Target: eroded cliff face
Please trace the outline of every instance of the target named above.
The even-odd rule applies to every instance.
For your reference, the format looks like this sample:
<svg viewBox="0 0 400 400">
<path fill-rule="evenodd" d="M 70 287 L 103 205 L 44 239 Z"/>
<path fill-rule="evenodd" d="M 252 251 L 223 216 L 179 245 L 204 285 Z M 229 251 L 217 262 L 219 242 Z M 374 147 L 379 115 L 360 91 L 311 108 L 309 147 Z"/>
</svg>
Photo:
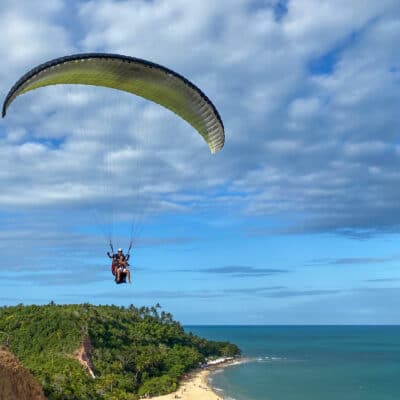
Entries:
<svg viewBox="0 0 400 400">
<path fill-rule="evenodd" d="M 81 347 L 75 352 L 74 356 L 90 375 L 94 380 L 96 377 L 93 371 L 94 369 L 92 361 L 90 356 L 93 349 L 92 345 L 88 336 L 87 336 L 83 339 Z"/>
<path fill-rule="evenodd" d="M 41 387 L 29 371 L 25 369 L 15 356 L 4 347 L 0 347 L 0 400 L 46 400 Z"/>
</svg>

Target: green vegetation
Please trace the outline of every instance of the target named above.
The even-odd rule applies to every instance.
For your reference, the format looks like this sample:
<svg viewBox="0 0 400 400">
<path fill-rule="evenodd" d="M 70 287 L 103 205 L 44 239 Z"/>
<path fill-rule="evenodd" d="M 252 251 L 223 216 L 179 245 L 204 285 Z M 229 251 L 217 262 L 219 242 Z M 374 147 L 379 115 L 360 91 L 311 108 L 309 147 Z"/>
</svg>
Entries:
<svg viewBox="0 0 400 400">
<path fill-rule="evenodd" d="M 112 400 L 135 400 L 145 394 L 155 395 L 168 393 L 176 389 L 181 376 L 210 357 L 239 355 L 240 351 L 235 345 L 227 342 L 215 342 L 200 338 L 190 333 L 185 333 L 181 325 L 173 319 L 172 315 L 160 310 L 160 306 L 136 308 L 132 305 L 128 307 L 81 305 L 56 305 L 52 303 L 45 306 L 26 306 L 4 307 L 0 308 L 0 331 L 9 334 L 11 350 L 34 375 L 42 385 L 48 400 L 95 400 L 99 399 Z M 90 355 L 96 380 L 92 378 L 88 372 L 76 359 L 75 353 L 81 347 L 85 338 L 89 338 L 91 346 Z"/>
</svg>

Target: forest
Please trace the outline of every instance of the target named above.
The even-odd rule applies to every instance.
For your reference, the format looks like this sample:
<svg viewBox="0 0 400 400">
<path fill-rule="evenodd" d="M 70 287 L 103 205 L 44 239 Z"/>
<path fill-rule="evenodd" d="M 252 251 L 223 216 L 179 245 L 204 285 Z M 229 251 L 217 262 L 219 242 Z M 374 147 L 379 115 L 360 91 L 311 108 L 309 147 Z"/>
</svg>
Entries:
<svg viewBox="0 0 400 400">
<path fill-rule="evenodd" d="M 176 390 L 180 379 L 187 372 L 198 367 L 208 359 L 224 356 L 236 356 L 240 354 L 240 349 L 232 343 L 206 340 L 184 330 L 181 324 L 175 320 L 171 314 L 162 310 L 160 305 L 138 308 L 132 305 L 125 307 L 110 305 L 95 306 L 90 304 L 72 305 L 57 305 L 52 302 L 47 305 L 22 305 L 0 308 L 0 340 L 2 344 L 8 344 L 9 348 L 32 373 L 42 386 L 48 400 L 136 400 L 145 395 L 156 395 L 165 394 Z M 87 369 L 78 360 L 78 349 L 84 349 L 88 362 Z"/>
</svg>

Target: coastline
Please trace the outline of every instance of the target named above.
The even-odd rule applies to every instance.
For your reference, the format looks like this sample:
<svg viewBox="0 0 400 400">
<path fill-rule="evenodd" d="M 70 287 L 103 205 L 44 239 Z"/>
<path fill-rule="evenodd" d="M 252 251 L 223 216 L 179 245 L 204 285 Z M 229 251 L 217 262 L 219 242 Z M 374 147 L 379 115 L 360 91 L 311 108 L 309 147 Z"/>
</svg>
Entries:
<svg viewBox="0 0 400 400">
<path fill-rule="evenodd" d="M 213 372 L 231 366 L 243 363 L 248 361 L 248 359 L 242 358 L 236 358 L 232 359 L 227 359 L 213 364 L 209 364 L 200 369 L 194 370 L 187 374 L 187 377 L 182 380 L 177 391 L 164 395 L 150 398 L 153 400 L 173 400 L 177 399 L 186 400 L 223 400 L 224 398 L 221 393 L 216 392 L 209 382 L 209 377 Z"/>
</svg>

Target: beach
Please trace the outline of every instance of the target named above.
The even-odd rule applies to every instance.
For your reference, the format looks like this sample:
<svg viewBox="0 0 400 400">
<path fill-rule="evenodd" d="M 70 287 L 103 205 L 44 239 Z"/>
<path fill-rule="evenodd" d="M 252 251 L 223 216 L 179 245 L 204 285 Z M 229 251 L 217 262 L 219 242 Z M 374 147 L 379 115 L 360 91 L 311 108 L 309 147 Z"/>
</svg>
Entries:
<svg viewBox="0 0 400 400">
<path fill-rule="evenodd" d="M 165 395 L 150 398 L 153 400 L 173 400 L 177 399 L 186 400 L 223 400 L 223 396 L 215 392 L 211 386 L 208 379 L 211 373 L 216 370 L 247 361 L 247 359 L 225 358 L 209 362 L 204 368 L 193 371 L 186 375 L 188 376 L 181 381 L 178 391 Z"/>
<path fill-rule="evenodd" d="M 177 399 L 186 400 L 223 400 L 223 397 L 216 394 L 212 389 L 208 382 L 208 377 L 211 372 L 210 370 L 199 370 L 201 371 L 192 372 L 188 378 L 181 382 L 179 389 L 175 392 L 162 396 L 152 397 L 152 400 L 173 400 Z"/>
</svg>

